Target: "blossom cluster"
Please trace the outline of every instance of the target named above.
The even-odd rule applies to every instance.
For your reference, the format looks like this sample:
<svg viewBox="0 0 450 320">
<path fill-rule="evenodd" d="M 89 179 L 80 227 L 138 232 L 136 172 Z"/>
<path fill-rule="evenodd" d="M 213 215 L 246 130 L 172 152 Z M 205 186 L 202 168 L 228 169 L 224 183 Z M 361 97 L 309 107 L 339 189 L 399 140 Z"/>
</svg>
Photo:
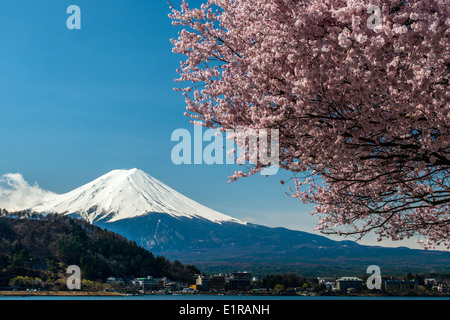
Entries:
<svg viewBox="0 0 450 320">
<path fill-rule="evenodd" d="M 179 10 L 172 6 L 171 18 L 174 24 L 183 27 L 177 39 L 172 39 L 173 51 L 186 56 L 179 68 L 179 82 L 187 103 L 187 114 L 193 123 L 220 130 L 242 127 L 253 129 L 279 129 L 280 167 L 293 173 L 296 184 L 291 196 L 316 204 L 314 213 L 320 217 L 319 230 L 346 235 L 354 234 L 363 235 L 373 230 L 379 235 L 379 239 L 389 238 L 395 240 L 421 235 L 426 248 L 441 244 L 450 247 L 450 133 L 449 80 L 450 58 L 450 7 L 447 0 L 373 0 L 369 5 L 376 10 L 376 25 L 369 20 L 374 18 L 366 1 L 347 0 L 209 0 L 199 8 L 191 8 L 185 0 Z M 256 164 L 248 171 L 235 173 L 230 180 L 260 172 L 265 166 Z"/>
</svg>

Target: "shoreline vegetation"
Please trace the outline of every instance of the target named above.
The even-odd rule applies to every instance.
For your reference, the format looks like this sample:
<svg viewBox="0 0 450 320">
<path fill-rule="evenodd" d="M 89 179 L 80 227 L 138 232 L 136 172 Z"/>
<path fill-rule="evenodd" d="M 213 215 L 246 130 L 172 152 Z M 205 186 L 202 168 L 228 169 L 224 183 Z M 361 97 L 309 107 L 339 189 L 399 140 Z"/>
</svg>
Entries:
<svg viewBox="0 0 450 320">
<path fill-rule="evenodd" d="M 437 292 L 422 294 L 416 292 L 402 293 L 395 293 L 391 292 L 387 293 L 363 293 L 343 294 L 335 293 L 331 294 L 303 293 L 274 293 L 234 292 L 213 293 L 201 292 L 190 293 L 174 292 L 135 293 L 104 291 L 84 291 L 75 290 L 71 291 L 63 290 L 18 290 L 14 291 L 0 290 L 0 297 L 30 297 L 34 296 L 71 297 L 98 297 L 102 296 L 106 297 L 137 296 L 159 296 L 163 295 L 170 296 L 209 296 L 213 295 L 218 296 L 273 296 L 281 297 L 296 296 L 305 296 L 324 297 L 328 296 L 345 297 L 403 297 L 444 298 L 450 298 L 450 294 L 436 293 Z"/>
<path fill-rule="evenodd" d="M 31 291 L 21 290 L 19 291 L 0 291 L 0 297 L 15 297 L 38 296 L 94 296 L 122 296 L 123 294 L 118 292 L 114 292 L 92 291 L 64 291 L 60 290 L 56 291 Z"/>
<path fill-rule="evenodd" d="M 387 298 L 391 297 L 408 298 L 446 298 L 450 299 L 450 293 L 444 293 L 433 291 L 386 291 L 366 292 L 368 291 L 347 293 L 343 292 L 331 292 L 327 291 L 315 292 L 300 292 L 284 291 L 282 292 L 263 290 L 235 291 L 237 290 L 212 292 L 202 291 L 187 292 L 181 291 L 148 291 L 148 292 L 124 290 L 71 290 L 29 290 L 0 290 L 0 297 L 32 297 L 37 296 L 46 297 L 105 297 L 144 296 L 234 296 L 263 297 L 267 296 L 272 297 L 301 297 L 332 297 L 353 298 L 358 297 Z"/>
</svg>

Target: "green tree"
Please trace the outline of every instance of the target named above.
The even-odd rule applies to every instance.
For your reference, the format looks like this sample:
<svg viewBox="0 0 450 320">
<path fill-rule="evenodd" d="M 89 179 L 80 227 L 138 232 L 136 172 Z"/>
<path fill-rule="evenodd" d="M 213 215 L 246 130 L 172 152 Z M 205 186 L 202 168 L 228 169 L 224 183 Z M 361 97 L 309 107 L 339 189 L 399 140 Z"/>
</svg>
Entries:
<svg viewBox="0 0 450 320">
<path fill-rule="evenodd" d="M 72 236 L 62 235 L 60 239 L 58 240 L 57 245 L 58 249 L 59 249 L 62 256 L 64 262 L 68 264 L 79 264 L 82 255 L 84 254 L 85 248 L 78 238 Z"/>
<path fill-rule="evenodd" d="M 50 272 L 50 277 L 52 280 L 56 280 L 58 277 L 58 273 L 62 271 L 62 269 L 61 264 L 53 259 L 46 259 L 47 264 L 49 272 Z"/>
<path fill-rule="evenodd" d="M 8 264 L 8 269 L 10 269 L 14 274 L 17 273 L 21 272 L 32 260 L 31 256 L 28 253 L 20 244 L 16 244 L 13 249 L 13 253 L 9 259 Z"/>
<path fill-rule="evenodd" d="M 42 283 L 42 279 L 36 277 L 36 278 L 31 277 L 27 276 L 19 276 L 12 278 L 9 282 L 10 287 L 11 286 L 17 286 L 23 288 L 28 288 L 35 287 L 33 288 L 39 287 Z"/>
<path fill-rule="evenodd" d="M 282 292 L 286 291 L 285 290 L 285 287 L 281 284 L 277 284 L 276 286 L 275 284 L 274 290 L 279 293 Z"/>
</svg>

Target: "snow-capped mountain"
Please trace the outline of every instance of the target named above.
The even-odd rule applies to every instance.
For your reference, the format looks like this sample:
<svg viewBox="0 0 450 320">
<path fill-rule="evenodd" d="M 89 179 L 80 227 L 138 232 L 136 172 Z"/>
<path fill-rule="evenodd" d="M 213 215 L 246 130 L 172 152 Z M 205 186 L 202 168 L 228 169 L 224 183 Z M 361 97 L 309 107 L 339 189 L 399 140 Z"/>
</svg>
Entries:
<svg viewBox="0 0 450 320">
<path fill-rule="evenodd" d="M 176 218 L 196 218 L 209 220 L 215 223 L 232 222 L 245 224 L 246 223 L 206 207 L 190 199 L 139 169 L 114 170 L 102 176 L 95 180 L 72 191 L 58 196 L 32 209 L 37 212 L 68 214 L 78 216 L 91 223 L 103 222 L 111 222 L 138 217 L 153 213 L 164 213 Z"/>
</svg>

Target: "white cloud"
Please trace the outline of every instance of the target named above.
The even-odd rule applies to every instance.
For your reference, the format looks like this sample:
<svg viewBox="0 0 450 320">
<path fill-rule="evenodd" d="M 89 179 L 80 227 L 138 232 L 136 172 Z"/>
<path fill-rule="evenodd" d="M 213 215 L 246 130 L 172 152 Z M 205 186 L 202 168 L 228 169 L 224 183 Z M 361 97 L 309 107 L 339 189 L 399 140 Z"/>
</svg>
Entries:
<svg viewBox="0 0 450 320">
<path fill-rule="evenodd" d="M 244 221 L 250 223 L 256 224 L 257 223 L 257 219 L 253 217 L 245 216 L 247 217 L 240 217 L 239 219 Z"/>
<path fill-rule="evenodd" d="M 16 211 L 28 209 L 51 199 L 56 195 L 55 193 L 42 189 L 37 184 L 31 185 L 26 181 L 20 173 L 8 173 L 0 176 L 0 208 L 10 211 Z"/>
</svg>

